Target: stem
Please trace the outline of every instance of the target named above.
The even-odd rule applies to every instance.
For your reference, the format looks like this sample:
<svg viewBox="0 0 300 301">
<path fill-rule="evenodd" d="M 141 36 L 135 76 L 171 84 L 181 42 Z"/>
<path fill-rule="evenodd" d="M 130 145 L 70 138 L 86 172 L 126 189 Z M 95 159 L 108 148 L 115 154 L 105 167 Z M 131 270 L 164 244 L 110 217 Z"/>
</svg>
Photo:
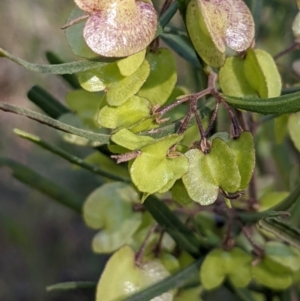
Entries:
<svg viewBox="0 0 300 301">
<path fill-rule="evenodd" d="M 230 117 L 233 127 L 233 138 L 235 139 L 239 137 L 241 133 L 241 130 L 237 119 L 233 112 L 227 103 L 223 98 L 221 94 L 216 90 L 215 89 L 211 91 L 211 94 L 220 102 L 221 102 L 227 111 Z"/>
<path fill-rule="evenodd" d="M 217 115 L 219 107 L 220 102 L 217 100 L 213 113 L 208 126 L 204 134 L 206 138 L 210 133 L 216 120 Z"/>
<path fill-rule="evenodd" d="M 196 106 L 197 104 L 197 99 L 194 99 L 191 103 L 191 110 L 195 117 L 198 128 L 201 136 L 201 140 L 205 138 L 205 133 L 199 116 L 197 110 Z"/>
<path fill-rule="evenodd" d="M 264 249 L 253 240 L 248 228 L 244 226 L 243 228 L 242 226 L 242 231 L 245 236 L 253 247 L 253 253 L 257 256 L 261 258 L 262 257 L 264 253 Z"/>
<path fill-rule="evenodd" d="M 289 46 L 285 49 L 277 54 L 273 57 L 275 61 L 276 60 L 280 58 L 280 57 L 285 55 L 295 50 L 299 47 L 299 43 L 296 39 L 295 42 L 291 45 Z"/>
<path fill-rule="evenodd" d="M 138 157 L 141 153 L 140 151 L 131 151 L 133 152 L 129 152 L 124 154 L 117 155 L 113 155 L 110 157 L 117 160 L 115 161 L 119 164 L 120 163 L 129 161 Z"/>
<path fill-rule="evenodd" d="M 147 244 L 151 236 L 157 228 L 158 224 L 156 224 L 152 226 L 148 232 L 140 248 L 137 252 L 135 256 L 135 261 L 136 265 L 140 266 L 142 262 L 142 260 L 146 247 Z"/>
<path fill-rule="evenodd" d="M 184 133 L 186 131 L 187 127 L 192 115 L 192 111 L 190 110 L 189 110 L 182 123 L 179 129 L 178 128 L 178 132 L 177 132 L 179 135 Z"/>
<path fill-rule="evenodd" d="M 61 27 L 61 29 L 67 29 L 69 27 L 81 22 L 82 21 L 90 17 L 90 15 L 83 15 L 69 22 Z"/>
<path fill-rule="evenodd" d="M 175 102 L 172 103 L 166 106 L 161 108 L 154 112 L 155 113 L 159 113 L 160 117 L 161 116 L 168 112 L 179 105 L 185 102 L 192 100 L 201 98 L 211 93 L 211 88 L 208 88 L 200 92 L 193 94 L 186 95 L 182 97 L 178 97 Z"/>
</svg>

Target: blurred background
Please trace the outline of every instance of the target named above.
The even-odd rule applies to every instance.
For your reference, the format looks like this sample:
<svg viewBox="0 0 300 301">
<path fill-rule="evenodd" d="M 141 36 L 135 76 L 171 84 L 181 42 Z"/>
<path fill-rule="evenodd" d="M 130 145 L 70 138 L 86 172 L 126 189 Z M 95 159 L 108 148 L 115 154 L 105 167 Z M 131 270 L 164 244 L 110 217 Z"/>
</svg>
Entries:
<svg viewBox="0 0 300 301">
<path fill-rule="evenodd" d="M 22 184 L 13 178 L 9 169 L 1 167 L 0 172 L 0 300 L 11 301 L 44 300 L 54 301 L 63 300 L 93 300 L 93 291 L 80 291 L 75 294 L 47 293 L 45 287 L 58 282 L 81 280 L 97 281 L 102 270 L 104 262 L 103 257 L 93 254 L 90 248 L 91 239 L 94 233 L 86 227 L 81 219 L 77 214 Z M 68 46 L 63 32 L 60 28 L 66 21 L 74 5 L 72 0 L 57 1 L 24 0 L 20 1 L 0 0 L 0 46 L 17 56 L 34 63 L 46 63 L 45 52 L 51 49 L 67 62 L 75 59 Z M 0 111 L 0 155 L 14 159 L 30 167 L 37 172 L 46 177 L 84 197 L 98 185 L 96 179 L 87 172 L 77 170 L 74 174 L 71 164 L 26 141 L 22 140 L 13 134 L 13 128 L 19 128 L 37 134 L 46 140 L 67 149 L 83 157 L 88 154 L 86 150 L 65 144 L 55 131 L 28 119 Z M 40 110 L 26 98 L 26 93 L 35 84 L 39 84 L 53 95 L 63 102 L 69 87 L 57 76 L 33 73 L 5 59 L 0 59 L 0 100 L 38 111 Z M 268 1 L 257 0 L 263 3 L 261 11 L 261 22 L 258 33 L 265 49 L 274 55 L 291 43 L 292 37 L 290 27 L 293 19 L 297 12 L 294 0 L 276 0 Z M 189 79 L 185 76 L 189 68 L 181 68 L 180 83 L 184 84 Z M 155 1 L 156 7 L 160 7 L 163 1 Z M 178 64 L 186 67 L 180 58 Z M 251 6 L 255 0 L 246 2 Z M 283 72 L 286 65 L 282 63 Z"/>
</svg>

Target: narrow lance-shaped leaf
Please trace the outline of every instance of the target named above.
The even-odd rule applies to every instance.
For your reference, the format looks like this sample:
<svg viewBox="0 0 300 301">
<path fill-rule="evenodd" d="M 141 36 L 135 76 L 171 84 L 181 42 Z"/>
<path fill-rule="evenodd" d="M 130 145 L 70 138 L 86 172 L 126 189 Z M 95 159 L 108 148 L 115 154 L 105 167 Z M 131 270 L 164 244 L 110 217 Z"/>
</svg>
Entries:
<svg viewBox="0 0 300 301">
<path fill-rule="evenodd" d="M 39 137 L 23 131 L 16 129 L 13 131 L 19 136 L 30 141 L 51 152 L 63 158 L 68 161 L 94 173 L 102 176 L 116 181 L 126 182 L 130 182 L 130 179 L 123 178 L 110 172 L 101 169 L 94 165 L 89 164 L 80 158 L 77 157 L 67 152 L 60 148 L 50 144 L 45 141 L 44 141 Z"/>
<path fill-rule="evenodd" d="M 295 93 L 287 94 L 279 97 L 269 98 L 248 98 L 246 97 L 242 98 L 234 97 L 226 95 L 222 95 L 225 101 L 233 107 L 244 110 L 264 114 L 274 114 L 279 115 L 289 113 L 294 113 L 300 111 L 300 91 Z"/>
<path fill-rule="evenodd" d="M 24 67 L 29 70 L 36 72 L 42 73 L 61 74 L 71 74 L 92 69 L 103 66 L 107 64 L 106 62 L 96 61 L 90 61 L 86 60 L 60 64 L 54 65 L 39 64 L 35 64 L 28 62 L 13 55 L 1 48 L 0 49 L 0 57 L 4 57 Z"/>
<path fill-rule="evenodd" d="M 95 289 L 97 284 L 96 282 L 88 281 L 72 281 L 74 282 L 69 282 L 57 283 L 46 287 L 46 291 L 48 292 L 57 291 L 65 291 L 87 289 Z"/>
<path fill-rule="evenodd" d="M 30 100 L 52 118 L 56 119 L 66 113 L 70 113 L 70 110 L 65 106 L 58 100 L 45 90 L 42 87 L 35 85 L 28 91 L 27 96 Z"/>
<path fill-rule="evenodd" d="M 79 196 L 71 191 L 66 190 L 55 183 L 43 177 L 31 169 L 19 163 L 7 158 L 0 157 L 0 166 L 8 166 L 12 170 L 13 176 L 21 182 L 47 195 L 61 204 L 71 209 L 80 214 L 82 205 L 84 200 Z"/>
<path fill-rule="evenodd" d="M 0 110 L 9 112 L 28 117 L 29 118 L 64 132 L 80 136 L 89 140 L 100 142 L 102 144 L 108 143 L 110 136 L 106 134 L 100 134 L 89 131 L 83 130 L 58 121 L 47 116 L 33 111 L 12 105 L 0 101 Z"/>
</svg>

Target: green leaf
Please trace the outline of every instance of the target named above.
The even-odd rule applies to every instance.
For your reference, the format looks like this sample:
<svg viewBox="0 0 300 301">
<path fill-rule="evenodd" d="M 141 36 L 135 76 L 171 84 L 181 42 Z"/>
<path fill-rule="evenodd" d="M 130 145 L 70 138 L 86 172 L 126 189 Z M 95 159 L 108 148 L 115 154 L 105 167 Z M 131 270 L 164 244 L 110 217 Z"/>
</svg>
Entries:
<svg viewBox="0 0 300 301">
<path fill-rule="evenodd" d="M 129 242 L 130 238 L 138 229 L 142 221 L 142 214 L 132 210 L 132 204 L 139 201 L 138 195 L 132 187 L 123 183 L 114 182 L 105 184 L 91 193 L 86 200 L 83 207 L 83 216 L 85 221 L 88 226 L 94 229 L 102 229 L 94 236 L 92 244 L 93 250 L 97 253 L 109 253 L 114 251 Z"/>
<path fill-rule="evenodd" d="M 272 270 L 276 273 L 292 273 L 298 271 L 300 268 L 300 255 L 298 251 L 298 253 L 289 246 L 280 242 L 272 241 L 268 241 L 265 246 L 265 264 Z"/>
<path fill-rule="evenodd" d="M 202 301 L 202 299 L 200 296 L 201 292 L 203 291 L 202 287 L 198 286 L 198 287 L 186 289 L 179 290 L 176 295 L 174 299 L 174 301 Z"/>
<path fill-rule="evenodd" d="M 0 49 L 0 57 L 4 57 L 24 67 L 29 70 L 36 72 L 42 73 L 61 74 L 71 74 L 92 69 L 104 66 L 107 64 L 106 62 L 85 60 L 53 65 L 37 64 L 30 63 L 17 57 L 13 55 L 1 48 Z"/>
<path fill-rule="evenodd" d="M 230 96 L 239 97 L 246 97 L 251 95 L 256 96 L 257 94 L 255 90 L 249 83 L 245 75 L 245 59 L 238 57 L 228 57 L 225 62 L 224 66 L 222 66 L 219 72 L 219 82 L 223 93 Z"/>
<path fill-rule="evenodd" d="M 265 194 L 260 198 L 259 203 L 259 211 L 263 211 L 269 209 L 283 201 L 289 194 L 290 193 L 285 191 L 283 192 L 270 192 Z"/>
<path fill-rule="evenodd" d="M 279 290 L 283 290 L 289 287 L 292 283 L 292 278 L 290 274 L 280 273 L 276 273 L 272 270 L 270 270 L 264 259 L 262 259 L 259 264 L 256 265 L 252 267 L 252 275 L 254 279 L 255 280 L 260 284 L 261 284 L 269 288 Z"/>
<path fill-rule="evenodd" d="M 92 165 L 77 157 L 67 152 L 62 149 L 50 144 L 45 141 L 44 141 L 39 137 L 15 128 L 14 133 L 16 134 L 20 137 L 30 141 L 51 152 L 63 158 L 71 163 L 75 164 L 89 171 L 115 181 L 130 182 L 130 179 L 125 177 L 119 177 L 121 176 L 115 174 L 108 170 L 108 171 L 99 168 L 94 165 Z M 113 162 L 115 161 L 110 160 Z"/>
<path fill-rule="evenodd" d="M 241 183 L 239 189 L 243 190 L 247 187 L 251 179 L 254 170 L 255 164 L 255 148 L 253 135 L 249 132 L 243 131 L 238 139 L 233 139 L 228 142 L 228 144 L 235 158 L 235 160 L 238 166 L 241 177 Z"/>
<path fill-rule="evenodd" d="M 210 205 L 216 200 L 219 191 L 219 187 L 228 192 L 231 193 L 238 191 L 241 182 L 241 178 L 238 167 L 233 154 L 227 144 L 221 138 L 214 138 L 211 148 L 208 154 L 205 154 L 199 150 L 193 149 L 189 151 L 185 154 L 189 161 L 189 168 L 188 173 L 183 176 L 183 182 L 191 198 L 202 205 Z"/>
<path fill-rule="evenodd" d="M 233 250 L 227 251 L 220 249 L 216 249 L 209 253 L 204 260 L 200 270 L 200 280 L 203 286 L 207 289 L 212 289 L 217 287 L 221 285 L 227 276 L 232 284 L 237 287 L 244 287 L 248 285 L 251 280 L 251 265 L 252 257 L 237 247 L 232 249 Z"/>
<path fill-rule="evenodd" d="M 66 96 L 66 102 L 71 110 L 81 119 L 83 123 L 91 128 L 96 128 L 100 126 L 96 122 L 96 117 L 100 106 L 103 101 L 103 96 L 95 93 L 91 93 L 83 90 L 70 91 Z"/>
<path fill-rule="evenodd" d="M 28 117 L 29 118 L 64 132 L 80 136 L 89 140 L 96 141 L 102 144 L 107 144 L 109 140 L 110 136 L 106 134 L 95 133 L 90 131 L 83 130 L 58 121 L 47 116 L 33 111 L 12 105 L 0 101 L 0 110 L 9 112 Z"/>
<path fill-rule="evenodd" d="M 81 214 L 81 208 L 83 203 L 83 199 L 79 195 L 65 189 L 61 187 L 55 183 L 45 178 L 31 169 L 27 167 L 8 158 L 0 157 L 0 166 L 7 166 L 11 169 L 13 173 L 13 177 L 25 184 L 48 196 L 59 203 L 71 209 L 80 214 Z"/>
<path fill-rule="evenodd" d="M 111 159 L 109 156 L 102 153 L 98 150 L 97 151 L 93 153 L 84 159 L 84 162 L 93 166 L 94 169 L 97 169 L 97 167 L 102 170 L 110 174 L 114 174 L 114 175 L 119 177 L 119 181 L 121 181 L 120 178 L 127 179 L 127 181 L 130 181 L 129 176 L 129 174 L 127 168 L 123 166 L 116 163 L 115 160 Z"/>
<path fill-rule="evenodd" d="M 105 90 L 106 86 L 104 82 L 103 75 L 100 68 L 96 69 L 93 69 L 85 71 L 78 73 L 78 80 L 80 84 L 81 87 L 85 90 L 91 92 L 96 92 Z M 108 66 L 111 65 L 110 63 Z"/>
<path fill-rule="evenodd" d="M 81 22 L 68 27 L 65 32 L 66 38 L 69 45 L 74 55 L 85 58 L 89 59 L 93 59 L 97 57 L 99 57 L 99 55 L 92 51 L 88 46 L 85 41 L 83 37 L 83 29 L 85 25 L 85 21 L 84 20 Z M 68 24 L 70 22 L 84 15 L 86 15 L 86 13 L 84 12 L 76 6 L 75 6 L 72 11 L 66 23 Z"/>
<path fill-rule="evenodd" d="M 300 92 L 296 92 L 278 97 L 270 98 L 239 98 L 225 95 L 221 95 L 227 103 L 233 107 L 244 110 L 264 114 L 273 114 L 280 115 L 288 113 L 292 113 L 300 111 Z"/>
<path fill-rule="evenodd" d="M 219 192 L 219 188 L 215 182 L 211 174 L 208 166 L 207 157 L 204 153 L 196 149 L 192 149 L 185 154 L 189 162 L 189 165 L 187 174 L 183 175 L 182 180 L 190 197 L 193 201 L 198 202 L 202 205 L 209 205 L 213 203 L 216 199 Z"/>
<path fill-rule="evenodd" d="M 112 106 L 119 106 L 126 102 L 128 99 L 138 92 L 148 77 L 150 73 L 150 66 L 146 59 L 144 60 L 140 67 L 134 73 L 129 76 L 120 78 L 120 80 L 112 82 L 108 84 L 107 99 L 107 103 Z"/>
<path fill-rule="evenodd" d="M 146 136 L 139 136 L 126 129 L 121 129 L 116 133 L 111 136 L 111 140 L 117 144 L 127 149 L 132 150 L 136 150 L 141 148 L 144 146 L 154 142 L 155 141 L 152 137 Z"/>
<path fill-rule="evenodd" d="M 291 114 L 288 119 L 288 128 L 289 134 L 297 150 L 300 152 L 300 138 L 299 140 L 300 134 L 300 113 L 295 113 L 297 114 Z"/>
<path fill-rule="evenodd" d="M 145 58 L 146 53 L 146 49 L 145 49 L 141 51 L 128 57 L 117 61 L 116 63 L 120 71 L 121 75 L 125 76 L 129 76 L 135 72 L 136 72 L 143 62 Z"/>
<path fill-rule="evenodd" d="M 288 114 L 284 114 L 274 119 L 274 129 L 275 139 L 277 144 L 282 144 L 285 138 L 287 133 L 289 116 Z"/>
<path fill-rule="evenodd" d="M 35 85 L 28 91 L 27 96 L 31 101 L 46 113 L 46 114 L 55 119 L 59 118 L 62 115 L 70 112 L 70 110 L 45 90 L 39 86 Z"/>
<path fill-rule="evenodd" d="M 169 148 L 180 141 L 184 136 L 173 135 L 159 140 L 149 145 L 147 145 L 141 148 L 141 153 L 134 161 L 130 168 L 130 172 L 132 180 L 139 190 L 139 191 L 151 194 L 160 191 L 164 186 L 168 184 L 168 187 L 172 186 L 177 179 L 181 178 L 183 174 L 187 171 L 187 160 L 183 155 L 177 154 L 173 157 L 167 154 Z"/>
<path fill-rule="evenodd" d="M 139 91 L 138 95 L 145 98 L 149 100 L 153 106 L 158 105 L 163 105 L 167 101 L 173 90 L 175 86 L 177 79 L 177 70 L 176 61 L 171 51 L 167 49 L 160 48 L 155 52 L 150 52 L 146 57 L 151 69 L 150 74 L 146 81 Z"/>
<path fill-rule="evenodd" d="M 91 289 L 95 289 L 97 284 L 96 282 L 88 281 L 73 281 L 71 282 L 67 282 L 59 283 L 48 286 L 47 286 L 46 290 L 47 292 L 58 291 L 65 291 L 74 290 Z"/>
<path fill-rule="evenodd" d="M 177 180 L 172 188 L 172 198 L 177 202 L 180 204 L 185 205 L 190 203 L 193 201 L 190 197 L 181 179 L 180 179 L 178 180 Z"/>
<path fill-rule="evenodd" d="M 132 96 L 124 103 L 120 107 L 115 107 L 107 105 L 102 108 L 99 113 L 98 118 L 98 123 L 104 127 L 113 129 L 121 127 L 125 127 L 127 128 L 135 124 L 139 121 L 149 116 L 151 112 L 151 105 L 147 99 L 136 96 Z"/>
<path fill-rule="evenodd" d="M 280 95 L 282 86 L 281 78 L 276 65 L 271 55 L 264 51 L 259 49 L 255 49 L 249 48 L 245 59 L 244 70 L 246 78 L 252 87 L 258 92 L 259 96 L 263 98 L 276 97 Z"/>
<path fill-rule="evenodd" d="M 124 246 L 115 253 L 113 255 L 108 261 L 97 286 L 96 301 L 110 301 L 121 300 L 127 296 L 143 289 L 150 285 L 160 281 L 169 276 L 168 272 L 158 260 L 141 263 L 138 267 L 135 261 L 135 252 L 128 246 Z M 157 301 L 172 301 L 173 297 L 173 292 L 167 292 L 157 297 Z"/>
<path fill-rule="evenodd" d="M 165 292 L 175 288 L 183 286 L 189 279 L 193 279 L 198 272 L 200 266 L 203 260 L 202 257 L 189 266 L 175 274 L 148 288 L 144 290 L 139 293 L 137 293 L 132 296 L 122 300 L 123 301 L 149 301 Z"/>
<path fill-rule="evenodd" d="M 201 267 L 200 272 L 200 281 L 203 286 L 207 289 L 212 289 L 217 287 L 221 285 L 225 279 L 226 275 L 226 271 L 225 262 L 222 258 L 222 256 L 226 256 L 226 252 L 224 255 L 224 251 L 220 249 L 215 249 L 206 256 Z"/>
</svg>

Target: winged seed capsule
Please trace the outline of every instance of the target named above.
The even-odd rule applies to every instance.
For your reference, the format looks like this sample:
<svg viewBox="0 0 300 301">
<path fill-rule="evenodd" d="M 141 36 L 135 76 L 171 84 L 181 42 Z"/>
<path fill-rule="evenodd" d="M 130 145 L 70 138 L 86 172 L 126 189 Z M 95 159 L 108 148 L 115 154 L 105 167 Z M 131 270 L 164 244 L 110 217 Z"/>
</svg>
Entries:
<svg viewBox="0 0 300 301">
<path fill-rule="evenodd" d="M 129 0 L 117 0 L 113 1 L 101 0 L 75 0 L 76 5 L 90 15 L 85 25 L 83 33 L 84 38 L 88 46 L 96 53 L 102 56 L 109 57 L 123 57 L 131 55 L 145 49 L 154 38 L 155 36 L 157 24 L 157 14 L 152 4 L 141 1 Z"/>
</svg>

